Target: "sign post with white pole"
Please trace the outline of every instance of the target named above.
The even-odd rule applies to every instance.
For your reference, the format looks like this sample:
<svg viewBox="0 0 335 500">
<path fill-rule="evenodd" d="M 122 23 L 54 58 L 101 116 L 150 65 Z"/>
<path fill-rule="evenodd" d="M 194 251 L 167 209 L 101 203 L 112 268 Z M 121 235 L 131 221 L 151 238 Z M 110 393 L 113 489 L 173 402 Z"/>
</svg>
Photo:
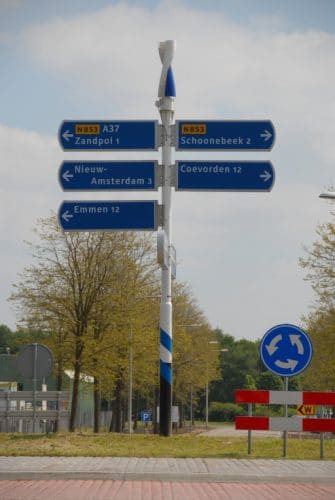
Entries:
<svg viewBox="0 0 335 500">
<path fill-rule="evenodd" d="M 171 235 L 172 231 L 171 224 L 172 208 L 171 204 L 172 184 L 172 137 L 171 133 L 174 114 L 174 99 L 176 95 L 173 74 L 171 65 L 177 43 L 172 40 L 159 43 L 159 53 L 162 64 L 162 70 L 159 84 L 157 106 L 159 110 L 162 122 L 162 154 L 163 176 L 162 196 L 163 216 L 163 222 L 162 227 L 167 241 L 169 254 L 167 266 L 162 266 L 160 318 L 160 435 L 170 436 L 172 432 L 172 421 L 171 417 L 172 405 L 172 297 L 171 274 Z"/>
</svg>

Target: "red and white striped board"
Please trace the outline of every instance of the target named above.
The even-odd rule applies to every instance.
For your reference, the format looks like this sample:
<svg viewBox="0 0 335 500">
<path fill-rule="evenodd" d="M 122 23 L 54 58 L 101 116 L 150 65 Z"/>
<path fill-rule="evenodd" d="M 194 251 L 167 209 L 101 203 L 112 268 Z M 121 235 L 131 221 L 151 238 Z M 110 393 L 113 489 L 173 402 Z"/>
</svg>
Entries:
<svg viewBox="0 0 335 500">
<path fill-rule="evenodd" d="M 236 403 L 246 403 L 269 404 L 308 405 L 316 405 L 335 406 L 335 392 L 317 392 L 295 391 L 282 391 L 260 390 L 243 390 L 236 390 L 235 397 Z"/>
<path fill-rule="evenodd" d="M 302 432 L 306 431 L 313 432 L 335 432 L 335 419 L 309 418 L 265 417 L 240 416 L 235 418 L 235 428 L 239 430 L 261 430 Z M 236 403 L 275 404 L 300 405 L 312 405 L 335 406 L 335 392 L 317 392 L 295 391 L 246 390 L 237 390 L 235 396 Z"/>
<path fill-rule="evenodd" d="M 306 432 L 335 432 L 335 419 L 302 418 L 272 417 L 239 416 L 235 418 L 235 428 L 239 430 L 252 430 L 275 431 Z"/>
</svg>

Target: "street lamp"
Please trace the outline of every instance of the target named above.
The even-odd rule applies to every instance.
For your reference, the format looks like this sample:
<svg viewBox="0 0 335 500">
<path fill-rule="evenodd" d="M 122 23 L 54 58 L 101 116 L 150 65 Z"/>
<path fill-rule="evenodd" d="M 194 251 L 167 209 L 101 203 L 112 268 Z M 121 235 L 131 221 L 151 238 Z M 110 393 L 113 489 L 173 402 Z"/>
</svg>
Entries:
<svg viewBox="0 0 335 500">
<path fill-rule="evenodd" d="M 320 198 L 331 199 L 335 199 L 335 192 L 329 191 L 325 192 L 324 192 L 319 195 Z"/>
<path fill-rule="evenodd" d="M 206 429 L 208 429 L 208 423 L 209 403 L 209 391 L 208 372 L 208 363 L 207 361 L 206 368 L 206 397 L 205 395 L 206 402 L 205 406 L 206 406 L 206 413 L 205 417 Z M 219 352 L 228 352 L 229 350 L 225 348 L 225 349 L 214 350 L 214 351 Z M 217 344 L 220 342 L 216 341 L 209 341 L 208 344 Z"/>
</svg>

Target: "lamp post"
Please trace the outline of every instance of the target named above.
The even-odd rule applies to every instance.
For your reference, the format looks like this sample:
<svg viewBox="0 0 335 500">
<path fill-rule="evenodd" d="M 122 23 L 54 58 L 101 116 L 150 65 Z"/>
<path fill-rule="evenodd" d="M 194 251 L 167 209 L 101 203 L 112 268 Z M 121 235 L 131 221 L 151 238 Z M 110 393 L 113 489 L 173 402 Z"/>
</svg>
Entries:
<svg viewBox="0 0 335 500">
<path fill-rule="evenodd" d="M 132 319 L 130 320 L 129 343 L 129 376 L 128 399 L 128 433 L 131 434 L 132 432 L 132 407 L 133 379 L 133 343 L 133 336 Z"/>
<path fill-rule="evenodd" d="M 206 389 L 205 393 L 206 393 L 205 397 L 206 401 L 205 405 L 206 409 L 205 414 L 205 421 L 206 429 L 208 429 L 208 425 L 209 403 L 209 390 L 208 371 L 208 361 L 206 364 Z M 228 352 L 228 349 L 220 349 L 218 350 L 214 350 L 217 352 Z M 220 342 L 216 341 L 209 341 L 208 344 L 217 344 Z"/>
<path fill-rule="evenodd" d="M 335 199 L 335 192 L 329 191 L 325 192 L 324 192 L 319 195 L 320 198 L 331 199 Z"/>
</svg>

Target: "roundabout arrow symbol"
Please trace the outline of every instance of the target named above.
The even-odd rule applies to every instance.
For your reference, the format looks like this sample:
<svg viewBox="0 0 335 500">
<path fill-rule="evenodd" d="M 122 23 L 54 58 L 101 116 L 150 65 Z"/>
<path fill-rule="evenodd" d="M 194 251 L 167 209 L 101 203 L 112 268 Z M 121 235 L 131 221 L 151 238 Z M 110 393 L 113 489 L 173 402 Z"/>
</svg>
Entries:
<svg viewBox="0 0 335 500">
<path fill-rule="evenodd" d="M 266 345 L 265 346 L 270 356 L 274 354 L 277 350 L 278 349 L 277 344 L 282 340 L 282 336 L 281 334 L 277 334 L 271 341 L 270 344 Z"/>
<path fill-rule="evenodd" d="M 303 355 L 304 353 L 304 348 L 302 343 L 300 339 L 300 335 L 292 334 L 289 335 L 289 336 L 291 343 L 292 346 L 296 345 L 298 349 L 298 354 Z"/>
<path fill-rule="evenodd" d="M 296 367 L 298 365 L 298 361 L 291 359 L 287 359 L 286 363 L 280 360 L 276 360 L 274 364 L 280 368 L 285 369 L 291 369 L 292 372 Z"/>
</svg>

